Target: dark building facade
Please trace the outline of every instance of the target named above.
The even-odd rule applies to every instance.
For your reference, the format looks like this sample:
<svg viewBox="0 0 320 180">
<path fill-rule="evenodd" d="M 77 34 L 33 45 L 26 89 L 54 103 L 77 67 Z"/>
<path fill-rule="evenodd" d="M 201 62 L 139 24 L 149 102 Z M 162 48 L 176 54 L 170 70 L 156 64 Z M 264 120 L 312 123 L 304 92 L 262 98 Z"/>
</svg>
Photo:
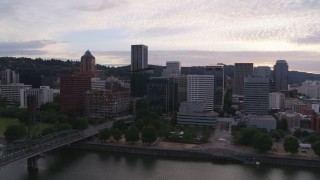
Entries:
<svg viewBox="0 0 320 180">
<path fill-rule="evenodd" d="M 233 90 L 233 94 L 242 95 L 244 95 L 244 78 L 253 74 L 253 63 L 235 63 L 234 69 Z"/>
<path fill-rule="evenodd" d="M 187 76 L 179 76 L 177 77 L 178 91 L 178 105 L 179 105 L 183 102 L 187 101 Z"/>
<path fill-rule="evenodd" d="M 135 72 L 131 73 L 130 80 L 130 91 L 131 97 L 145 97 L 147 94 L 147 86 L 149 79 L 149 78 L 151 74 L 146 70 L 143 70 L 139 72 Z"/>
<path fill-rule="evenodd" d="M 177 79 L 172 77 L 173 78 L 159 77 L 151 77 L 149 81 L 147 89 L 147 98 L 148 106 L 151 108 L 157 108 L 161 109 L 162 113 L 171 114 L 175 111 L 179 110 L 178 109 L 177 94 Z"/>
<path fill-rule="evenodd" d="M 288 90 L 288 65 L 286 61 L 284 60 L 277 60 L 275 66 L 274 64 L 273 77 L 275 81 L 276 87 L 276 91 L 287 90 Z"/>
<path fill-rule="evenodd" d="M 148 46 L 144 45 L 131 45 L 131 71 L 137 71 L 148 68 Z"/>
<path fill-rule="evenodd" d="M 207 66 L 206 69 L 205 74 L 208 75 L 214 75 L 214 108 L 217 109 L 221 109 L 223 108 L 224 100 L 224 70 L 223 66 Z"/>
<path fill-rule="evenodd" d="M 245 114 L 252 115 L 268 115 L 269 96 L 270 90 L 270 83 L 269 78 L 263 77 L 256 77 L 252 76 L 250 77 L 245 77 L 244 80 L 244 108 Z"/>
<path fill-rule="evenodd" d="M 62 74 L 60 77 L 60 107 L 63 109 L 67 109 L 71 111 L 76 114 L 81 114 L 81 115 L 85 113 L 85 97 L 86 91 L 90 90 L 91 88 L 91 74 L 89 73 L 74 73 L 72 74 Z"/>
<path fill-rule="evenodd" d="M 150 76 L 150 71 L 148 68 L 148 46 L 142 45 L 131 45 L 131 67 L 130 88 L 130 92 L 132 97 L 145 97 L 147 94 L 147 83 Z"/>
</svg>

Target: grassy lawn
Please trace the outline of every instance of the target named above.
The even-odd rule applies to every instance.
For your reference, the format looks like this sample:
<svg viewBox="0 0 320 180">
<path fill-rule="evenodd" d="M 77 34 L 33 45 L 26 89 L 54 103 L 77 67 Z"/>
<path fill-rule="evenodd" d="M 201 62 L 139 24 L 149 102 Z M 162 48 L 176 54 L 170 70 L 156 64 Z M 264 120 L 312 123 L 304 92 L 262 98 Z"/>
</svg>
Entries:
<svg viewBox="0 0 320 180">
<path fill-rule="evenodd" d="M 52 124 L 40 122 L 38 126 L 39 126 L 39 130 L 41 131 L 46 128 L 52 127 L 55 125 Z"/>
<path fill-rule="evenodd" d="M 3 136 L 3 134 L 7 127 L 11 125 L 18 125 L 21 123 L 18 121 L 19 120 L 14 118 L 0 117 L 0 136 Z M 42 130 L 49 127 L 53 127 L 53 124 L 43 123 L 42 122 L 38 124 L 38 125 L 39 128 L 40 134 Z"/>
<path fill-rule="evenodd" d="M 3 134 L 7 127 L 11 125 L 17 125 L 21 123 L 18 121 L 19 120 L 14 118 L 0 117 L 0 136 L 3 136 Z"/>
</svg>

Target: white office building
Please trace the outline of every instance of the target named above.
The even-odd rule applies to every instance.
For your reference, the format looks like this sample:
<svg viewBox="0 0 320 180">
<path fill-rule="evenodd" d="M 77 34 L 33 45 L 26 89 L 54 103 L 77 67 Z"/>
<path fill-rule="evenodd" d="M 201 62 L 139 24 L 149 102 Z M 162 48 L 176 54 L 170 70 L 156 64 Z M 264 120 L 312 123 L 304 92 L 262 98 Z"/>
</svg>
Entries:
<svg viewBox="0 0 320 180">
<path fill-rule="evenodd" d="M 166 64 L 166 69 L 163 70 L 162 75 L 163 77 L 176 76 L 180 76 L 181 74 L 181 63 L 178 61 L 167 61 Z"/>
<path fill-rule="evenodd" d="M 313 98 L 320 99 L 320 81 L 314 81 L 308 80 L 304 82 L 302 82 L 302 84 L 298 89 L 298 93 L 300 93 L 310 97 L 311 98 Z"/>
<path fill-rule="evenodd" d="M 204 102 L 205 104 L 205 110 L 209 111 L 213 111 L 214 107 L 214 76 L 212 75 L 188 75 L 187 78 L 187 101 L 191 102 L 193 101 Z"/>
<path fill-rule="evenodd" d="M 285 95 L 283 93 L 275 92 L 271 92 L 273 93 L 269 93 L 269 109 L 275 109 L 284 110 L 285 108 Z"/>
<path fill-rule="evenodd" d="M 53 102 L 53 89 L 49 89 L 51 88 L 48 86 L 40 86 L 40 88 L 36 88 L 20 89 L 20 107 L 23 108 L 27 108 L 27 98 L 28 96 L 32 96 L 35 97 L 37 105 L 38 108 L 41 104 L 49 103 L 47 102 Z"/>
<path fill-rule="evenodd" d="M 1 95 L 1 97 L 6 98 L 7 102 L 10 103 L 20 103 L 20 90 L 22 89 L 26 89 L 31 88 L 31 85 L 26 85 L 22 83 L 12 83 L 14 84 L 4 85 L 0 85 Z"/>
<path fill-rule="evenodd" d="M 93 90 L 106 89 L 106 80 L 102 80 L 99 78 L 91 78 L 91 89 Z"/>
</svg>

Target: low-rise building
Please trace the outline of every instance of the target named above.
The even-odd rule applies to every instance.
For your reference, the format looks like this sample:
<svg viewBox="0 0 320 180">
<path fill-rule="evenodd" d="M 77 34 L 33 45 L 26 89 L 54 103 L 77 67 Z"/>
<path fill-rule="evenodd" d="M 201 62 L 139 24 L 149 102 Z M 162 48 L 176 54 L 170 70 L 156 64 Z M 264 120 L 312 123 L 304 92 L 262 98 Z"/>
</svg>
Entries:
<svg viewBox="0 0 320 180">
<path fill-rule="evenodd" d="M 281 117 L 279 118 L 283 118 L 287 120 L 288 128 L 289 129 L 296 128 L 300 128 L 300 122 L 302 118 L 300 114 L 294 111 L 290 110 L 288 110 L 290 111 L 280 112 L 277 114 Z"/>
<path fill-rule="evenodd" d="M 212 111 L 206 111 L 205 108 L 206 104 L 203 102 L 191 101 L 193 102 L 185 102 L 181 103 L 179 110 L 177 114 L 177 123 L 180 124 L 187 125 L 206 126 L 215 126 L 217 123 L 217 113 L 216 113 Z"/>
<path fill-rule="evenodd" d="M 274 129 L 276 129 L 276 125 L 277 125 L 276 119 L 272 116 L 268 116 L 270 115 L 266 116 L 251 116 L 247 117 L 247 125 L 248 127 L 252 127 L 261 129 L 265 129 L 269 132 Z"/>
<path fill-rule="evenodd" d="M 272 109 L 276 109 L 283 110 L 285 107 L 285 95 L 281 93 L 277 92 L 271 92 L 273 93 L 269 93 L 269 110 Z"/>
<path fill-rule="evenodd" d="M 37 108 L 38 107 L 42 104 L 48 103 L 49 102 L 53 102 L 53 89 L 49 89 L 51 88 L 48 86 L 40 86 L 40 88 L 20 89 L 20 107 L 23 108 L 27 108 L 27 97 L 29 96 L 33 96 L 36 100 L 35 99 Z"/>
<path fill-rule="evenodd" d="M 86 94 L 86 113 L 89 117 L 100 118 L 104 118 L 108 120 L 113 120 L 117 118 L 129 115 L 130 105 L 130 93 L 128 89 L 120 91 L 115 91 L 108 89 L 109 90 L 103 89 L 93 89 L 95 90 L 87 91 Z"/>
<path fill-rule="evenodd" d="M 5 85 L 0 85 L 1 95 L 1 97 L 6 98 L 7 102 L 7 103 L 11 104 L 18 103 L 20 104 L 20 90 L 23 89 L 30 89 L 31 87 L 31 85 L 26 85 L 22 83 L 15 83 L 11 84 Z"/>
</svg>

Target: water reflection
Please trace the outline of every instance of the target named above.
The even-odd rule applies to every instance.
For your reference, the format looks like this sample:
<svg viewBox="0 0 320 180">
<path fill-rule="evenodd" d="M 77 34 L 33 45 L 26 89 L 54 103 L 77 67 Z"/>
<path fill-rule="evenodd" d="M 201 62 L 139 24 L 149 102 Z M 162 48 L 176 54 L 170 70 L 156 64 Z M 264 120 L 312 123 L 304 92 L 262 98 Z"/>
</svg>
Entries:
<svg viewBox="0 0 320 180">
<path fill-rule="evenodd" d="M 258 179 L 267 180 L 279 179 L 312 180 L 316 180 L 320 179 L 320 173 L 317 169 L 296 167 L 276 166 L 271 166 L 261 165 L 261 166 L 237 164 L 226 161 L 214 161 L 216 162 L 176 158 L 160 158 L 152 156 L 131 155 L 119 153 L 113 153 L 98 151 L 83 151 L 71 149 L 60 149 L 46 153 L 46 159 L 39 159 L 39 171 L 35 173 L 28 173 L 27 168 L 26 161 L 22 161 L 14 164 L 4 169 L 0 170 L 0 179 L 10 180 L 13 179 L 29 180 L 46 179 L 56 179 L 54 180 L 71 179 L 81 180 L 94 179 L 100 180 L 107 179 L 141 179 L 160 180 L 164 179 L 168 180 L 173 179 L 177 180 L 194 179 L 228 179 L 235 180 L 239 179 L 254 180 Z"/>
</svg>

